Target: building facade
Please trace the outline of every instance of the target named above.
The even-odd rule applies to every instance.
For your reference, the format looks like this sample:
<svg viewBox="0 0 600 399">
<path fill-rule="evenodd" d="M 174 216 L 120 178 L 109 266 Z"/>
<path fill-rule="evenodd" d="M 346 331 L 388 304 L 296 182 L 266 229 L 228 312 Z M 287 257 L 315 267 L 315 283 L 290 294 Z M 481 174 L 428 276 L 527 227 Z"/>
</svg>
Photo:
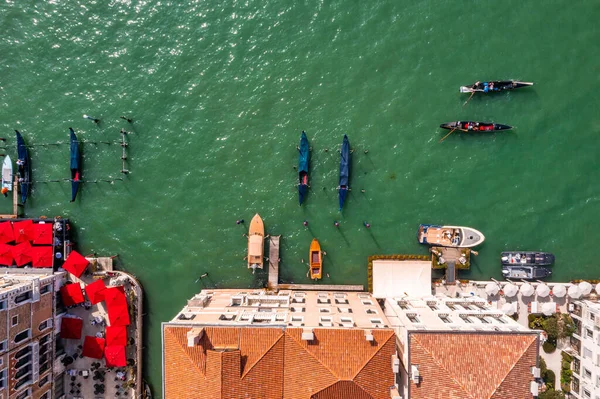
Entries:
<svg viewBox="0 0 600 399">
<path fill-rule="evenodd" d="M 571 385 L 571 393 L 573 397 L 584 399 L 600 399 L 600 303 L 588 300 L 573 301 L 573 309 L 570 314 L 576 325 L 576 330 L 571 338 L 572 354 L 574 358 L 572 365 L 573 375 L 573 379 Z"/>
</svg>

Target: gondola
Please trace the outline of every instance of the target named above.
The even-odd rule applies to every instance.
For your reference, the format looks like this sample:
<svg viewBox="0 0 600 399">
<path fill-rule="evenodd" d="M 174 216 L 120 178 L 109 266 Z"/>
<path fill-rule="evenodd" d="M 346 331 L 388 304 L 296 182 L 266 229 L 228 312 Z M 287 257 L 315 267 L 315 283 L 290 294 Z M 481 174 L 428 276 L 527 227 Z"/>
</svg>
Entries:
<svg viewBox="0 0 600 399">
<path fill-rule="evenodd" d="M 451 130 L 459 130 L 465 132 L 486 132 L 501 131 L 513 129 L 513 127 L 508 125 L 485 122 L 461 121 L 455 121 L 441 124 L 440 128 Z"/>
<path fill-rule="evenodd" d="M 18 158 L 17 160 L 19 181 L 21 193 L 21 200 L 24 205 L 28 197 L 31 183 L 31 165 L 29 156 L 28 151 L 22 136 L 19 131 L 15 130 L 16 134 L 17 146 L 17 154 Z"/>
<path fill-rule="evenodd" d="M 349 179 L 350 157 L 350 150 L 349 141 L 347 135 L 344 135 L 341 151 L 340 168 L 339 184 L 338 188 L 339 202 L 339 210 L 341 211 L 343 207 L 347 194 L 349 190 Z"/>
<path fill-rule="evenodd" d="M 480 92 L 485 93 L 498 92 L 503 91 L 512 90 L 524 87 L 532 86 L 534 82 L 525 82 L 510 80 L 505 81 L 497 81 L 477 82 L 471 85 L 463 86 L 460 87 L 460 93 L 469 93 Z"/>
<path fill-rule="evenodd" d="M 301 206 L 303 202 L 308 191 L 308 173 L 310 153 L 309 145 L 307 137 L 304 131 L 302 131 L 299 149 L 299 159 L 298 168 L 299 182 L 298 187 L 299 203 Z"/>
<path fill-rule="evenodd" d="M 79 186 L 81 179 L 81 165 L 80 158 L 79 143 L 75 134 L 72 128 L 68 128 L 70 129 L 70 165 L 71 175 L 72 197 L 70 202 L 74 202 L 76 198 L 78 192 Z"/>
</svg>

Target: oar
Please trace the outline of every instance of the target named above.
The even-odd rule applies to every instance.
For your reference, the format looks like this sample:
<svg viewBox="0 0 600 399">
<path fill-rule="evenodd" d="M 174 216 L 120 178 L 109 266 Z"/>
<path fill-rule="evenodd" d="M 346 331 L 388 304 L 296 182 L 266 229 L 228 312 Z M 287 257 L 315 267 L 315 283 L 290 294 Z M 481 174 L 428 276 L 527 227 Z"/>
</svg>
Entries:
<svg viewBox="0 0 600 399">
<path fill-rule="evenodd" d="M 474 90 L 471 95 L 468 99 L 463 105 L 463 107 L 467 104 L 474 95 L 476 93 Z"/>
<path fill-rule="evenodd" d="M 439 143 L 441 143 L 443 141 L 451 134 L 456 130 L 458 129 L 455 128 L 453 129 L 445 136 L 441 139 L 440 139 Z"/>
</svg>

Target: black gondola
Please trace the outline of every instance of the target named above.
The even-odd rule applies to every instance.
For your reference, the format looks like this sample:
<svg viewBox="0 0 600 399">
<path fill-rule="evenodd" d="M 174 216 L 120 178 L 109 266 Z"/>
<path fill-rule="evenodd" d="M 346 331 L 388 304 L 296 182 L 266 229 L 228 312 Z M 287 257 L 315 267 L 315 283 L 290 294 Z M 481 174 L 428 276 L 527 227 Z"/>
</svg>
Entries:
<svg viewBox="0 0 600 399">
<path fill-rule="evenodd" d="M 299 179 L 298 188 L 299 198 L 299 202 L 300 206 L 303 203 L 304 199 L 307 194 L 309 186 L 308 185 L 308 170 L 309 166 L 310 150 L 308 140 L 306 135 L 303 130 L 301 134 L 300 146 L 298 147 L 299 155 L 298 171 Z"/>
<path fill-rule="evenodd" d="M 451 130 L 458 130 L 466 132 L 487 132 L 509 130 L 514 128 L 508 125 L 485 122 L 463 121 L 455 121 L 441 124 L 440 128 Z"/>
<path fill-rule="evenodd" d="M 339 184 L 338 188 L 339 204 L 339 210 L 341 211 L 343 207 L 349 188 L 350 161 L 350 148 L 349 141 L 347 135 L 344 135 L 341 151 L 340 166 Z"/>
<path fill-rule="evenodd" d="M 525 82 L 510 80 L 504 81 L 497 81 L 477 82 L 471 85 L 463 86 L 460 87 L 460 93 L 471 93 L 478 92 L 487 93 L 504 91 L 516 89 L 524 87 L 532 86 L 534 84 L 531 82 Z"/>
<path fill-rule="evenodd" d="M 31 165 L 29 156 L 28 151 L 22 136 L 19 131 L 15 130 L 16 134 L 17 148 L 17 153 L 18 157 L 17 161 L 18 169 L 19 182 L 21 193 L 21 200 L 24 205 L 28 197 L 31 183 Z"/>
<path fill-rule="evenodd" d="M 72 196 L 71 202 L 74 202 L 76 198 L 81 178 L 80 164 L 80 160 L 79 143 L 75 134 L 72 128 L 68 128 L 70 129 L 70 166 L 71 174 Z"/>
</svg>

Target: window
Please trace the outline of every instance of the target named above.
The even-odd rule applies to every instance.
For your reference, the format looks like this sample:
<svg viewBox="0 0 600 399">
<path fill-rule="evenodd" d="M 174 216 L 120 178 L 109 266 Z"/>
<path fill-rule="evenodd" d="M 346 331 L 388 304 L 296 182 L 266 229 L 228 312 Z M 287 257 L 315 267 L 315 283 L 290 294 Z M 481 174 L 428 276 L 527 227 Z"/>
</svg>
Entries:
<svg viewBox="0 0 600 399">
<path fill-rule="evenodd" d="M 16 396 L 16 398 L 14 399 L 27 399 L 31 394 L 29 389 Z M 18 382 L 17 385 L 21 386 L 25 383 Z M 15 385 L 15 389 L 17 389 L 16 387 Z M 20 385 L 18 384 L 21 383 Z"/>
<path fill-rule="evenodd" d="M 38 384 L 39 387 L 41 387 L 47 383 L 48 383 L 49 379 L 49 376 L 48 375 L 46 376 L 41 379 L 40 380 Z"/>
<path fill-rule="evenodd" d="M 31 291 L 27 291 L 15 297 L 15 304 L 18 304 L 26 301 L 31 299 L 32 295 L 32 293 Z"/>
<path fill-rule="evenodd" d="M 7 349 L 7 340 L 3 340 L 5 341 L 0 342 L 0 352 L 1 352 Z"/>
<path fill-rule="evenodd" d="M 301 307 L 291 307 L 291 311 L 296 313 L 299 312 L 304 312 L 305 310 L 305 308 Z"/>
<path fill-rule="evenodd" d="M 358 294 L 358 297 L 361 299 L 368 299 L 371 297 L 367 294 Z"/>
<path fill-rule="evenodd" d="M 31 355 L 27 355 L 27 356 L 20 358 L 15 365 L 15 368 L 18 369 L 25 365 L 31 361 Z"/>
<path fill-rule="evenodd" d="M 292 316 L 291 319 L 292 322 L 295 323 L 299 323 L 303 322 L 303 316 Z"/>
<path fill-rule="evenodd" d="M 594 321 L 595 319 L 595 315 L 593 313 L 589 313 L 589 317 L 591 321 Z"/>
<path fill-rule="evenodd" d="M 40 324 L 38 328 L 40 332 L 48 328 L 51 328 L 52 326 L 52 319 L 47 319 L 49 320 L 46 320 L 41 323 Z"/>
<path fill-rule="evenodd" d="M 336 298 L 335 301 L 336 304 L 347 304 L 349 303 L 348 299 L 346 299 Z"/>
<path fill-rule="evenodd" d="M 592 357 L 592 351 L 587 348 L 584 347 L 583 352 L 583 357 L 591 359 Z"/>
<path fill-rule="evenodd" d="M 583 368 L 584 373 L 584 377 L 588 379 L 591 379 L 592 377 L 592 372 L 589 370 L 585 368 Z"/>
<path fill-rule="evenodd" d="M 439 310 L 437 306 L 434 304 L 429 304 L 427 305 L 431 308 L 430 309 L 434 311 Z"/>
<path fill-rule="evenodd" d="M 466 317 L 463 317 L 464 322 L 467 323 L 473 323 L 473 322 L 469 316 L 464 316 Z"/>
<path fill-rule="evenodd" d="M 370 314 L 377 314 L 377 310 L 370 308 L 368 308 L 364 310 L 367 312 L 365 313 Z"/>
<path fill-rule="evenodd" d="M 341 313 L 353 313 L 353 310 L 351 308 L 343 307 L 338 307 L 338 312 Z"/>
<path fill-rule="evenodd" d="M 20 350 L 15 354 L 15 358 L 18 359 L 30 353 L 31 353 L 32 350 L 30 346 L 28 346 Z"/>
<path fill-rule="evenodd" d="M 328 298 L 323 298 L 319 297 L 317 302 L 320 304 L 330 304 L 330 299 Z"/>
<path fill-rule="evenodd" d="M 233 321 L 235 318 L 236 314 L 235 313 L 231 313 L 229 314 L 221 314 L 219 318 L 219 320 L 226 321 Z"/>
<path fill-rule="evenodd" d="M 15 377 L 17 379 L 19 379 L 24 376 L 30 373 L 31 369 L 31 366 L 28 366 L 21 369 L 16 372 Z"/>
<path fill-rule="evenodd" d="M 42 286 L 40 289 L 40 295 L 46 294 L 46 293 L 50 292 L 51 284 L 47 284 L 49 285 Z"/>
<path fill-rule="evenodd" d="M 370 300 L 363 300 L 361 301 L 363 305 L 368 306 L 372 306 L 373 304 L 374 303 Z"/>
<path fill-rule="evenodd" d="M 401 309 L 406 310 L 410 309 L 409 308 L 409 307 L 406 301 L 398 301 L 398 305 Z"/>
<path fill-rule="evenodd" d="M 303 297 L 295 297 L 292 299 L 292 303 L 305 303 L 305 298 Z"/>
<path fill-rule="evenodd" d="M 353 326 L 354 322 L 353 324 L 353 319 L 350 317 L 341 317 L 340 319 L 343 324 L 352 324 Z"/>
<path fill-rule="evenodd" d="M 0 389 L 5 388 L 6 386 L 7 370 L 6 368 L 1 371 L 0 372 Z"/>
<path fill-rule="evenodd" d="M 331 327 L 332 327 L 332 318 L 328 316 L 327 317 L 323 316 L 321 316 L 320 319 L 320 326 Z"/>
<path fill-rule="evenodd" d="M 438 314 L 438 317 L 445 323 L 452 323 L 452 322 L 448 314 Z"/>
<path fill-rule="evenodd" d="M 480 317 L 481 323 L 485 324 L 489 324 L 489 322 L 485 317 L 481 317 L 481 319 Z"/>
<path fill-rule="evenodd" d="M 15 343 L 19 343 L 31 337 L 31 329 L 27 329 L 21 332 L 16 335 L 14 341 Z"/>
<path fill-rule="evenodd" d="M 583 389 L 583 396 L 586 398 L 591 398 L 591 394 L 590 391 L 589 391 L 585 389 Z"/>
<path fill-rule="evenodd" d="M 589 329 L 586 328 L 586 334 L 588 338 L 592 338 L 593 340 L 593 331 Z"/>
<path fill-rule="evenodd" d="M 12 316 L 11 321 L 11 326 L 13 327 L 17 325 L 18 325 L 18 315 L 14 315 L 16 316 Z"/>
<path fill-rule="evenodd" d="M 50 391 L 46 391 L 41 397 L 40 395 L 40 399 L 50 399 L 49 392 Z"/>
<path fill-rule="evenodd" d="M 454 304 L 452 303 L 446 303 L 446 306 L 452 310 L 455 310 L 456 309 Z"/>
<path fill-rule="evenodd" d="M 7 305 L 7 300 L 3 300 L 1 301 L 0 302 L 0 310 L 2 310 L 6 309 Z"/>
<path fill-rule="evenodd" d="M 505 324 L 507 323 L 506 320 L 505 321 L 503 317 L 500 317 L 497 319 L 500 324 Z"/>
<path fill-rule="evenodd" d="M 328 308 L 319 308 L 319 312 L 322 313 L 330 313 L 330 309 Z"/>
<path fill-rule="evenodd" d="M 406 315 L 411 322 L 414 323 L 419 323 L 420 321 L 417 315 L 418 314 L 412 313 L 407 313 Z"/>
<path fill-rule="evenodd" d="M 380 319 L 370 319 L 370 321 L 372 324 L 379 325 L 383 324 L 382 320 Z"/>
</svg>

